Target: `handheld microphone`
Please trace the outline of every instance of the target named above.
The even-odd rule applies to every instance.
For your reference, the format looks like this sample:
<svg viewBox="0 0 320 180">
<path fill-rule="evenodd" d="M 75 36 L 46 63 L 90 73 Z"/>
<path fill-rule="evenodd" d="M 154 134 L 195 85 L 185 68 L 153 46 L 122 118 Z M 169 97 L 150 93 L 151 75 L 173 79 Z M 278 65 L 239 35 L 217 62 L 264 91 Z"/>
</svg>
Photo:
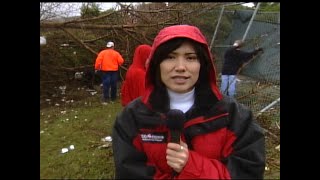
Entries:
<svg viewBox="0 0 320 180">
<path fill-rule="evenodd" d="M 185 117 L 184 113 L 180 110 L 176 109 L 171 109 L 167 114 L 167 126 L 170 130 L 171 137 L 170 142 L 171 142 L 175 143 L 180 144 L 180 136 L 182 129 L 183 131 L 183 126 L 185 121 Z"/>
<path fill-rule="evenodd" d="M 181 132 L 183 129 L 183 125 L 185 121 L 185 117 L 184 113 L 180 110 L 176 109 L 171 109 L 173 110 L 169 110 L 167 114 L 167 127 L 169 128 L 171 136 L 170 142 L 171 142 L 175 143 L 180 144 L 180 136 Z M 172 172 L 173 177 L 174 177 L 179 174 L 175 171 Z"/>
</svg>

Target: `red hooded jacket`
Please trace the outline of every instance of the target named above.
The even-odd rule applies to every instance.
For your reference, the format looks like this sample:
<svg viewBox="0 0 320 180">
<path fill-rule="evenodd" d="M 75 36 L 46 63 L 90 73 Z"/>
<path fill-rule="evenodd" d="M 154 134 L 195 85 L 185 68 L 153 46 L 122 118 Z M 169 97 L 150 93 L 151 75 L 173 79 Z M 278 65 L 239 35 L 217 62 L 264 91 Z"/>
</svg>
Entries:
<svg viewBox="0 0 320 180">
<path fill-rule="evenodd" d="M 193 105 L 185 114 L 186 119 L 181 136 L 182 141 L 188 144 L 189 157 L 186 164 L 180 173 L 174 176 L 172 168 L 167 164 L 166 155 L 167 144 L 171 139 L 170 129 L 166 126 L 167 116 L 166 112 L 155 111 L 154 104 L 150 99 L 156 90 L 151 77 L 155 75 L 149 72 L 153 67 L 152 61 L 155 50 L 163 43 L 177 37 L 186 37 L 202 44 L 206 47 L 209 58 L 211 56 L 206 39 L 197 27 L 186 25 L 176 25 L 162 29 L 154 40 L 150 56 L 150 65 L 147 70 L 146 79 L 146 91 L 142 98 L 138 98 L 128 104 L 118 115 L 114 124 L 112 135 L 113 139 L 113 149 L 116 172 L 115 171 L 116 178 L 131 179 L 131 178 L 138 179 L 263 179 L 265 164 L 265 149 L 264 134 L 262 129 L 253 118 L 251 111 L 245 106 L 237 102 L 231 98 L 222 96 L 217 87 L 216 82 L 216 75 L 213 61 L 210 61 L 208 77 L 210 83 L 195 89 L 195 101 Z M 161 99 L 165 100 L 166 94 Z"/>
<path fill-rule="evenodd" d="M 151 50 L 151 46 L 147 45 L 139 45 L 135 50 L 132 64 L 129 67 L 125 77 L 125 80 L 122 85 L 121 90 L 121 102 L 122 106 L 125 106 L 130 102 L 136 98 L 143 95 L 145 91 L 145 79 L 146 71 L 145 64 L 149 56 Z"/>
</svg>

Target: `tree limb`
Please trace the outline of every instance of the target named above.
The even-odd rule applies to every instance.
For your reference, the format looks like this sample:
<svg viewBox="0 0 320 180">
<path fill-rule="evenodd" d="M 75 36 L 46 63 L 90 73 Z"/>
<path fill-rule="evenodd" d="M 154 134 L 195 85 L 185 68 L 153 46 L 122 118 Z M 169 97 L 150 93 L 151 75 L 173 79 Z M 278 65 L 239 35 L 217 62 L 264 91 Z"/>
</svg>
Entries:
<svg viewBox="0 0 320 180">
<path fill-rule="evenodd" d="M 92 49 L 88 46 L 86 45 L 80 40 L 71 33 L 66 29 L 61 27 L 61 29 L 69 35 L 70 35 L 72 39 L 73 39 L 80 44 L 80 45 L 94 54 L 98 55 L 97 54 L 97 52 Z"/>
<path fill-rule="evenodd" d="M 159 26 L 159 23 L 155 24 L 150 24 L 132 25 L 103 25 L 85 24 L 67 24 L 56 22 L 44 22 L 40 23 L 40 28 L 65 28 L 86 29 L 102 29 L 106 30 L 115 29 L 132 28 L 141 27 L 150 27 Z M 165 25 L 163 26 L 169 25 L 173 25 L 176 23 L 167 23 L 162 25 Z"/>
</svg>

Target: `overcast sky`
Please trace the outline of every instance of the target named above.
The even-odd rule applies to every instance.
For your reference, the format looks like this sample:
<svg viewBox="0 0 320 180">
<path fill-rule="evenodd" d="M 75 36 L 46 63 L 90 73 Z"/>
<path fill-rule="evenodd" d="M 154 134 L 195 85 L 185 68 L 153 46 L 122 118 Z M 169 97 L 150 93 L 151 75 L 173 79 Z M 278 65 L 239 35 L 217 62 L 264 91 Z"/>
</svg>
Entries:
<svg viewBox="0 0 320 180">
<path fill-rule="evenodd" d="M 98 3 L 97 1 L 97 3 L 101 9 L 103 11 L 113 8 L 117 7 L 116 6 L 116 3 L 114 2 L 106 2 Z M 71 15 L 69 16 L 79 16 L 80 14 L 80 8 L 82 4 L 83 3 L 71 3 L 75 5 L 76 8 L 77 6 L 78 11 Z M 127 2 L 130 3 L 135 3 L 133 2 Z M 123 2 L 121 2 L 124 4 L 127 4 Z"/>
</svg>

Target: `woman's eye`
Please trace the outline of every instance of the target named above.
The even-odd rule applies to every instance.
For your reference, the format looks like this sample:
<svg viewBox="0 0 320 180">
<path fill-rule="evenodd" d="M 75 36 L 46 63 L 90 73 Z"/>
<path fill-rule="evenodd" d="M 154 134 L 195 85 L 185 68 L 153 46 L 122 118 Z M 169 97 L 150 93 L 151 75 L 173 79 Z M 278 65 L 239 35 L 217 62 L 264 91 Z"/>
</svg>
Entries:
<svg viewBox="0 0 320 180">
<path fill-rule="evenodd" d="M 187 57 L 187 60 L 190 61 L 197 61 L 199 59 L 195 56 L 190 56 L 192 57 Z"/>
<path fill-rule="evenodd" d="M 170 55 L 165 59 L 171 60 L 175 58 L 174 56 L 170 56 Z"/>
</svg>

